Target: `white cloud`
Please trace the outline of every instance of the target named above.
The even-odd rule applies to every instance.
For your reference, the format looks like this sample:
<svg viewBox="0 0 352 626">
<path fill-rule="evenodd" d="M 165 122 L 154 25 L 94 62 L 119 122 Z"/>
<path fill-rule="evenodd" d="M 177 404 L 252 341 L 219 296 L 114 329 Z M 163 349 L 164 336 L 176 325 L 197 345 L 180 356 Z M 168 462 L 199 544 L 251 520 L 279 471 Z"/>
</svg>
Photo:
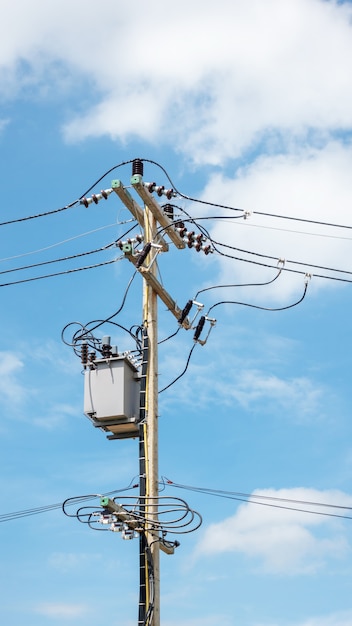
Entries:
<svg viewBox="0 0 352 626">
<path fill-rule="evenodd" d="M 85 78 L 86 86 L 77 113 L 65 126 L 66 137 L 73 140 L 104 134 L 121 139 L 133 136 L 172 144 L 196 161 L 204 163 L 219 163 L 262 141 L 289 143 L 298 138 L 311 139 L 311 133 L 323 139 L 334 129 L 350 129 L 352 125 L 351 97 L 352 93 L 349 66 L 352 50 L 351 25 L 351 5 L 319 0 L 252 0 L 220 1 L 206 6 L 198 0 L 191 3 L 183 0 L 168 6 L 167 14 L 162 0 L 151 0 L 139 6 L 137 16 L 125 3 L 102 0 L 97 7 L 89 6 L 81 0 L 71 3 L 66 0 L 35 0 L 30 4 L 23 0 L 15 4 L 8 2 L 2 12 L 3 37 L 0 46 L 3 91 L 14 92 L 22 86 L 48 86 L 52 80 L 56 87 L 71 81 L 71 90 Z"/>
<path fill-rule="evenodd" d="M 164 626 L 215 626 L 219 624 L 223 626 L 231 626 L 232 622 L 228 616 L 220 614 L 213 615 L 204 616 L 200 618 L 192 618 L 184 620 L 180 619 L 176 621 L 171 621 L 167 620 L 164 622 Z"/>
<path fill-rule="evenodd" d="M 88 607 L 80 604 L 52 603 L 49 602 L 40 604 L 35 608 L 35 612 L 46 617 L 56 619 L 69 620 L 78 618 L 85 615 L 88 611 Z"/>
<path fill-rule="evenodd" d="M 250 211 L 345 225 L 352 227 L 350 204 L 352 193 L 351 169 L 352 165 L 352 147 L 331 142 L 323 149 L 305 148 L 293 155 L 262 156 L 249 165 L 238 170 L 233 177 L 217 174 L 212 176 L 203 194 L 204 199 Z M 314 292 L 322 287 L 336 287 L 336 283 L 313 277 L 321 274 L 351 279 L 351 274 L 332 273 L 322 268 L 331 268 L 352 271 L 349 261 L 350 257 L 351 230 L 328 227 L 253 214 L 246 220 L 240 219 L 218 223 L 211 232 L 215 240 L 255 254 L 246 254 L 236 249 L 220 248 L 227 254 L 276 267 L 278 259 L 286 259 L 286 268 L 312 273 L 313 279 L 308 286 L 308 293 Z M 241 292 L 242 300 L 259 304 L 264 307 L 291 304 L 303 293 L 304 283 L 303 276 L 286 272 L 270 286 Z M 275 276 L 276 270 L 261 269 L 249 262 L 234 261 L 220 256 L 221 282 L 230 283 L 241 282 L 245 283 L 266 281 Z M 222 215 L 239 216 L 241 212 L 231 213 L 221 210 Z M 214 215 L 215 208 L 208 208 L 208 214 Z M 197 209 L 204 214 L 204 205 Z M 262 257 L 257 255 L 268 255 L 273 258 Z M 301 264 L 293 264 L 290 260 Z"/>
<path fill-rule="evenodd" d="M 72 553 L 55 552 L 50 556 L 49 560 L 49 564 L 55 569 L 66 574 L 67 572 L 76 570 L 77 569 L 87 568 L 92 566 L 96 566 L 100 559 L 101 559 L 101 555 L 97 554 L 85 553 Z"/>
<path fill-rule="evenodd" d="M 288 626 L 350 626 L 352 622 L 352 611 L 343 611 L 317 617 L 311 617 L 306 620 L 302 622 L 286 622 Z M 265 622 L 265 626 L 282 626 L 282 622 L 279 623 Z M 257 622 L 254 626 L 264 626 L 264 623 Z"/>
<path fill-rule="evenodd" d="M 40 427 L 50 431 L 64 425 L 67 420 L 77 417 L 79 414 L 77 407 L 68 404 L 62 403 L 57 403 L 43 409 L 41 410 L 44 415 L 39 412 L 39 415 L 38 415 L 32 419 L 32 423 Z"/>
<path fill-rule="evenodd" d="M 290 415 L 293 406 L 295 415 L 302 419 L 319 414 L 323 406 L 323 400 L 327 391 L 315 385 L 307 378 L 298 378 L 284 379 L 272 374 L 255 370 L 242 370 L 230 386 L 227 384 L 228 401 L 237 400 L 244 408 L 252 408 L 260 404 L 261 412 L 272 412 L 274 403 L 275 412 L 282 412 L 286 416 Z"/>
<path fill-rule="evenodd" d="M 23 369 L 24 365 L 23 361 L 14 354 L 7 351 L 2 351 L 0 354 L 0 396 L 3 401 L 18 404 L 22 401 L 27 394 L 27 392 L 23 385 L 18 380 L 19 374 Z"/>
<path fill-rule="evenodd" d="M 10 124 L 10 119 L 8 118 L 2 118 L 4 119 L 0 119 L 0 133 L 2 133 L 6 127 Z"/>
<path fill-rule="evenodd" d="M 335 518 L 302 512 L 246 503 L 239 506 L 236 514 L 218 523 L 210 525 L 206 530 L 196 549 L 197 556 L 216 554 L 224 552 L 238 552 L 255 561 L 266 572 L 290 575 L 313 573 L 325 566 L 328 560 L 347 558 L 352 550 L 342 526 Z M 344 515 L 344 510 L 329 509 L 303 504 L 297 501 L 316 502 L 351 507 L 352 497 L 339 491 L 320 491 L 302 488 L 274 490 L 270 489 L 253 491 L 253 495 L 296 500 L 295 504 L 286 503 L 288 507 L 334 513 Z M 272 504 L 285 505 L 285 503 L 272 500 Z"/>
</svg>

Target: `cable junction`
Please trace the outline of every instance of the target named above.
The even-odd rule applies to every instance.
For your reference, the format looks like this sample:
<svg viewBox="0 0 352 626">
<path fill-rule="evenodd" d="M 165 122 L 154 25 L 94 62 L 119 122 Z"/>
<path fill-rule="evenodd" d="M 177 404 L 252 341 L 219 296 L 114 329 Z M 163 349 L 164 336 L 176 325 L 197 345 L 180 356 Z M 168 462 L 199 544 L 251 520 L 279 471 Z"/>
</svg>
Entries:
<svg viewBox="0 0 352 626">
<path fill-rule="evenodd" d="M 74 505 L 76 500 L 79 505 L 82 501 L 82 495 L 78 498 L 69 498 L 63 503 L 62 508 L 65 515 L 69 517 L 74 517 L 80 522 L 87 525 L 94 530 L 103 530 L 121 533 L 122 539 L 130 540 L 145 532 L 151 533 L 160 544 L 161 549 L 172 554 L 172 548 L 178 547 L 179 542 L 166 540 L 167 534 L 185 534 L 193 532 L 199 528 L 202 523 L 202 516 L 196 511 L 191 509 L 185 499 L 163 496 L 142 498 L 143 502 L 141 507 L 141 497 L 127 496 L 112 498 L 101 495 L 98 506 L 78 506 L 74 514 L 67 512 L 67 507 Z"/>
</svg>

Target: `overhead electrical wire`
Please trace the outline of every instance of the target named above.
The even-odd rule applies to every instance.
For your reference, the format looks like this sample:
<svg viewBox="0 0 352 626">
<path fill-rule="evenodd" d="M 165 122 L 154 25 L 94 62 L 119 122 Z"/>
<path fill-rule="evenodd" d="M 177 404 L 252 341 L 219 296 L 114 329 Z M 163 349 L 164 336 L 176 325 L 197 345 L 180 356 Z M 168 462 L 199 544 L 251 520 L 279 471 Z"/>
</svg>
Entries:
<svg viewBox="0 0 352 626">
<path fill-rule="evenodd" d="M 215 249 L 217 253 L 221 256 L 242 262 L 252 264 L 258 266 L 267 268 L 276 269 L 275 266 L 268 263 L 265 263 L 251 259 L 246 259 L 233 255 L 225 253 Z M 352 279 L 350 279 L 334 276 L 329 276 L 321 274 L 314 273 L 314 278 L 317 278 L 347 283 L 352 283 Z M 306 275 L 306 271 L 287 267 L 285 266 L 282 271 L 292 273 L 299 275 Z M 332 267 L 330 271 L 334 271 Z M 225 244 L 219 244 L 223 246 Z M 345 273 L 351 273 L 350 271 Z M 225 247 L 230 247 L 229 245 Z M 343 270 L 340 271 L 343 272 Z"/>
<path fill-rule="evenodd" d="M 238 301 L 222 301 L 218 302 L 211 306 L 208 310 L 207 315 L 215 308 L 220 305 L 227 304 L 232 304 L 244 306 L 261 310 L 270 311 L 272 312 L 277 311 L 281 311 L 290 309 L 296 306 L 301 303 L 304 299 L 306 295 L 308 286 L 308 281 L 306 281 L 305 284 L 302 296 L 295 302 L 289 305 L 286 305 L 282 307 L 273 308 L 265 307 L 244 302 Z"/>
<path fill-rule="evenodd" d="M 242 253 L 279 262 L 283 260 L 273 256 L 239 248 L 234 246 L 216 241 L 205 228 L 199 225 L 197 218 L 193 218 L 183 209 L 177 206 L 187 217 L 187 219 L 183 218 L 174 219 L 172 223 L 176 224 L 181 222 L 190 222 L 196 226 L 209 241 L 214 248 L 214 252 L 227 258 L 267 268 L 276 269 L 275 266 L 265 263 L 228 254 L 218 249 L 217 246 L 238 251 Z M 352 275 L 352 271 L 334 268 L 298 261 L 284 259 L 285 263 L 304 266 L 308 268 L 317 269 L 338 273 Z M 316 278 L 331 280 L 348 283 L 352 283 L 352 280 L 338 277 L 313 273 Z M 298 270 L 284 266 L 282 271 L 303 275 L 308 273 L 302 270 Z M 164 227 L 158 230 L 158 235 L 166 231 L 168 227 Z"/>
<path fill-rule="evenodd" d="M 4 514 L 0 514 L 0 523 L 10 521 L 21 518 L 48 512 L 52 510 L 62 509 L 64 503 L 68 501 L 67 500 L 57 503 L 44 506 L 26 509 Z M 135 478 L 133 478 L 129 485 L 124 488 L 107 492 L 103 495 L 108 496 L 125 492 L 138 487 L 138 483 L 134 484 L 133 485 Z M 96 498 L 100 496 L 100 494 L 92 494 L 78 497 L 76 501 L 77 501 L 81 498 L 80 502 L 85 502 Z"/>
<path fill-rule="evenodd" d="M 246 283 L 234 284 L 216 285 L 207 287 L 199 290 L 195 295 L 194 300 L 196 300 L 200 294 L 214 289 L 235 288 L 249 287 L 266 286 L 271 284 L 277 280 L 282 273 L 283 267 L 280 267 L 275 277 L 270 280 L 264 282 L 258 283 Z"/>
<path fill-rule="evenodd" d="M 0 284 L 0 287 L 5 287 L 43 279 L 71 273 L 99 267 L 113 263 L 125 258 L 123 254 L 115 259 L 93 265 L 87 266 L 80 268 L 76 268 L 54 273 L 6 283 Z M 70 260 L 95 253 L 104 251 L 116 246 L 118 240 L 117 240 L 98 249 L 52 260 L 50 260 L 31 265 L 8 269 L 9 270 L 0 271 L 0 275 L 16 271 L 24 270 L 33 268 L 58 262 Z M 132 227 L 127 230 L 122 236 L 123 238 L 135 228 L 135 222 Z"/>
<path fill-rule="evenodd" d="M 213 247 L 215 252 L 222 256 L 233 259 L 258 265 L 260 266 L 273 268 L 273 266 L 248 259 L 244 259 L 233 255 L 229 255 L 216 248 L 218 246 L 236 251 L 245 254 L 276 261 L 281 261 L 277 257 L 244 249 L 217 241 L 211 236 L 208 230 L 198 224 L 198 220 L 204 218 L 193 218 L 183 209 L 180 210 L 188 217 L 182 220 L 186 222 L 188 221 L 196 225 L 203 234 L 210 242 Z M 352 275 L 352 271 L 333 268 L 305 262 L 292 260 L 288 259 L 284 259 L 285 263 L 303 266 L 308 268 L 317 269 L 338 273 Z M 350 280 L 342 279 L 335 277 L 314 274 L 315 277 L 334 280 L 340 280 L 343 282 L 351 282 Z M 303 270 L 298 271 L 285 266 L 282 271 L 286 271 L 301 274 L 306 274 Z M 181 220 L 174 220 L 174 223 L 176 223 Z"/>
<path fill-rule="evenodd" d="M 105 251 L 117 245 L 115 241 L 107 245 L 96 249 L 76 254 L 40 262 L 38 263 L 12 268 L 5 270 L 0 270 L 0 275 L 34 268 L 46 265 L 57 263 L 74 259 L 98 253 L 99 252 Z"/>
<path fill-rule="evenodd" d="M 18 218 L 2 222 L 0 222 L 0 227 L 3 226 L 22 222 L 39 218 L 59 213 L 76 206 L 80 204 L 80 200 L 86 196 L 95 186 L 109 174 L 116 169 L 125 165 L 132 163 L 133 159 L 126 161 L 122 162 L 112 167 L 108 170 L 93 183 L 80 197 L 69 204 L 57 209 Z"/>
<path fill-rule="evenodd" d="M 188 368 L 193 351 L 197 344 L 195 343 L 192 347 L 189 353 L 184 370 L 171 382 L 166 386 L 160 390 L 159 391 L 159 395 L 168 389 L 180 379 L 186 372 Z"/>
<path fill-rule="evenodd" d="M 228 220 L 229 223 L 233 223 L 240 227 L 247 228 L 254 228 L 289 233 L 293 234 L 332 239 L 336 239 L 346 241 L 351 241 L 352 237 L 346 237 L 337 235 L 309 232 L 301 230 L 296 230 L 264 225 L 263 224 L 249 223 L 250 215 L 247 219 L 245 214 L 241 216 L 242 221 L 237 221 L 239 216 L 229 216 L 197 217 L 196 220 L 201 221 L 210 219 L 216 221 Z"/>
<path fill-rule="evenodd" d="M 63 271 L 29 278 L 0 284 L 0 288 L 35 281 L 73 273 L 92 269 L 108 265 L 119 261 L 125 258 L 122 256 L 117 258 L 97 264 L 76 268 L 70 269 Z"/>
<path fill-rule="evenodd" d="M 126 222 L 114 222 L 114 223 L 97 228 L 80 234 L 41 248 L 16 255 L 10 257 L 0 258 L 0 263 L 8 261 L 13 260 L 27 256 L 40 253 L 59 246 L 88 235 L 93 234 L 99 231 L 120 225 Z"/>
<path fill-rule="evenodd" d="M 307 513 L 329 517 L 334 517 L 346 519 L 352 519 L 352 515 L 346 515 L 326 512 L 319 510 L 304 509 L 299 507 L 287 506 L 289 504 L 298 504 L 304 506 L 311 506 L 328 509 L 352 511 L 352 507 L 319 502 L 268 496 L 261 494 L 249 494 L 238 492 L 220 490 L 184 485 L 176 483 L 163 476 L 161 483 L 164 489 L 165 485 L 188 491 L 200 493 L 207 495 L 244 502 L 281 509 L 285 509 L 303 513 Z"/>
<path fill-rule="evenodd" d="M 347 519 L 352 519 L 352 506 L 349 506 L 324 502 L 274 496 L 236 491 L 217 489 L 180 484 L 163 476 L 159 484 L 162 491 L 169 487 L 202 494 L 204 495 L 254 504 L 268 506 L 274 508 L 292 510 L 298 512 Z M 90 494 L 67 499 L 63 502 L 11 512 L 11 513 L 0 514 L 0 523 L 10 521 L 44 513 L 51 511 L 65 508 L 65 514 L 69 517 L 76 517 L 76 514 L 71 514 L 67 512 L 66 507 L 79 503 L 83 503 L 101 496 L 101 494 Z M 135 477 L 127 487 L 103 493 L 106 496 L 123 493 L 139 487 L 138 483 L 133 484 Z M 351 512 L 351 515 L 347 515 L 325 512 L 320 509 L 335 511 L 344 511 Z M 320 510 L 312 510 L 304 507 L 314 507 Z M 287 505 L 300 505 L 299 507 L 289 506 Z"/>
<path fill-rule="evenodd" d="M 69 204 L 57 209 L 2 222 L 0 224 L 2 226 L 21 222 L 35 219 L 64 211 L 78 205 L 83 198 L 98 184 L 109 174 L 113 171 L 123 166 L 133 163 L 134 159 L 129 160 L 118 163 L 107 170 L 77 199 Z M 235 212 L 241 211 L 242 213 L 246 213 L 245 209 L 224 204 L 209 201 L 193 197 L 183 193 L 176 187 L 166 169 L 159 163 L 151 159 L 141 158 L 141 161 L 154 165 L 160 169 L 165 175 L 168 180 L 179 197 L 189 201 L 217 208 L 221 208 Z M 254 215 L 258 215 L 280 219 L 289 220 L 329 227 L 352 230 L 352 226 L 348 225 L 309 219 L 293 216 L 289 216 L 261 211 L 251 210 L 250 213 Z"/>
<path fill-rule="evenodd" d="M 352 271 L 338 269 L 300 261 L 285 259 L 285 263 L 304 266 L 304 267 L 323 270 L 338 273 L 342 273 L 352 275 Z M 243 253 L 269 259 L 270 260 L 275 260 L 278 258 L 276 257 L 265 254 L 251 251 L 227 244 L 216 241 L 211 237 L 211 242 L 214 246 L 217 245 Z M 223 253 L 217 250 L 218 253 L 222 255 Z"/>
<path fill-rule="evenodd" d="M 124 293 L 120 306 L 116 311 L 106 318 L 102 320 L 94 320 L 85 325 L 80 322 L 71 322 L 65 325 L 61 333 L 61 338 L 64 344 L 73 347 L 76 355 L 79 356 L 80 354 L 78 347 L 82 342 L 87 342 L 94 350 L 98 347 L 101 341 L 93 336 L 93 331 L 105 324 L 111 322 L 122 310 L 125 304 L 129 290 L 137 273 L 137 270 L 135 270 L 129 280 Z M 70 343 L 65 338 L 65 334 L 68 328 L 77 324 L 80 328 L 74 333 Z M 122 326 L 118 325 L 131 335 L 136 341 L 138 349 L 139 342 L 137 336 L 134 337 L 133 333 Z M 93 323 L 93 327 L 89 326 Z"/>
<path fill-rule="evenodd" d="M 164 173 L 174 190 L 179 196 L 186 200 L 197 203 L 217 208 L 221 208 L 233 211 L 238 211 L 245 212 L 244 209 L 227 205 L 194 198 L 180 192 L 174 184 L 166 169 L 162 165 L 155 161 L 150 159 L 141 158 L 140 161 L 147 162 L 156 166 Z M 286 216 L 284 215 L 252 210 L 250 214 L 262 215 L 262 216 L 295 221 L 323 226 L 352 230 L 352 226 L 321 221 L 295 217 L 296 216 Z"/>
<path fill-rule="evenodd" d="M 78 199 L 73 202 L 65 206 L 58 209 L 48 211 L 32 215 L 14 219 L 2 222 L 0 222 L 0 227 L 3 226 L 22 222 L 35 219 L 46 216 L 55 214 L 64 211 L 73 207 L 80 203 Z"/>
</svg>

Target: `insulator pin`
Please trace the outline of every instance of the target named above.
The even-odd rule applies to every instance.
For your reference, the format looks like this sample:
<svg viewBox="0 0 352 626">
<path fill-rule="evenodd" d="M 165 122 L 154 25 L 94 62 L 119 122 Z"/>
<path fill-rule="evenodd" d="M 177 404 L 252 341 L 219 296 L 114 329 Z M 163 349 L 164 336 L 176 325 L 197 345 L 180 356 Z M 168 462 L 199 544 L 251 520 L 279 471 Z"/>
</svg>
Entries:
<svg viewBox="0 0 352 626">
<path fill-rule="evenodd" d="M 150 193 L 156 192 L 159 197 L 163 196 L 166 196 L 169 200 L 173 197 L 177 197 L 177 193 L 171 188 L 172 189 L 167 189 L 166 190 L 164 186 L 159 186 L 154 182 L 145 182 L 144 185 Z"/>
<path fill-rule="evenodd" d="M 137 158 L 133 160 L 132 165 L 132 176 L 137 175 L 139 175 L 143 177 L 144 169 L 143 163 L 141 159 L 139 158 Z"/>
<path fill-rule="evenodd" d="M 102 199 L 108 199 L 108 196 L 112 193 L 113 189 L 109 188 L 110 189 L 103 190 L 98 194 L 94 194 L 89 198 L 84 197 L 80 200 L 80 204 L 86 206 L 84 207 L 88 208 L 88 206 L 94 202 L 96 205 Z"/>
<path fill-rule="evenodd" d="M 194 335 L 194 341 L 198 341 L 200 335 L 203 329 L 205 322 L 205 316 L 201 316 L 201 317 L 196 328 Z"/>
<path fill-rule="evenodd" d="M 190 311 L 192 307 L 192 300 L 189 300 L 182 311 L 181 315 L 178 320 L 177 320 L 179 324 L 182 324 L 185 319 Z"/>
<path fill-rule="evenodd" d="M 139 255 L 136 264 L 136 268 L 142 267 L 141 266 L 151 250 L 152 245 L 149 241 L 144 247 L 142 251 Z"/>
<path fill-rule="evenodd" d="M 81 361 L 83 365 L 86 365 L 88 362 L 88 345 L 86 342 L 82 342 L 81 347 Z"/>
</svg>

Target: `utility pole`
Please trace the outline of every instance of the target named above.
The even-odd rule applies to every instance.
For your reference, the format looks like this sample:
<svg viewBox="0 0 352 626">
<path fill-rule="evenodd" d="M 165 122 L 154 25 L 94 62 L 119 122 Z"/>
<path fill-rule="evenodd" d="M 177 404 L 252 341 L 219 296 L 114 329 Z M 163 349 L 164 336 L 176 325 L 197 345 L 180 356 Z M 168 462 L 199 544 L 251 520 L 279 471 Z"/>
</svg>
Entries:
<svg viewBox="0 0 352 626">
<path fill-rule="evenodd" d="M 146 327 L 149 345 L 146 387 L 146 444 L 147 456 L 146 473 L 147 491 L 146 506 L 148 514 L 152 519 L 158 516 L 156 504 L 158 495 L 158 482 L 159 478 L 158 469 L 158 329 L 157 318 L 158 312 L 157 293 L 149 283 L 144 280 L 143 291 L 143 322 Z M 146 537 L 149 547 L 153 564 L 154 592 L 153 626 L 160 626 L 160 556 L 159 543 L 147 528 Z M 157 227 L 157 221 L 147 205 L 144 210 L 144 242 L 150 242 L 155 240 Z M 151 265 L 152 276 L 156 277 L 156 262 Z M 152 255 L 150 252 L 146 260 L 148 265 L 152 262 Z"/>
<path fill-rule="evenodd" d="M 117 347 L 110 345 L 110 336 L 103 337 L 99 351 L 103 357 L 96 358 L 95 352 L 89 354 L 85 332 L 81 348 L 82 360 L 85 371 L 85 412 L 95 426 L 110 432 L 109 439 L 139 438 L 139 516 L 103 496 L 101 503 L 103 508 L 102 523 L 112 522 L 112 530 L 123 528 L 128 539 L 138 532 L 140 540 L 140 586 L 138 626 L 160 626 L 160 550 L 172 555 L 178 542 L 166 541 L 164 522 L 159 522 L 159 508 L 163 505 L 159 496 L 158 449 L 158 297 L 183 328 L 190 329 L 192 325 L 187 316 L 193 304 L 197 306 L 199 313 L 203 305 L 190 300 L 182 311 L 157 278 L 157 257 L 160 252 L 166 252 L 169 247 L 165 236 L 179 249 L 194 248 L 207 254 L 212 251 L 211 246 L 205 244 L 203 235 L 187 231 L 182 221 L 174 220 L 173 206 L 167 203 L 162 207 L 151 193 L 156 192 L 159 197 L 164 196 L 169 200 L 178 195 L 172 190 L 143 181 L 143 162 L 139 159 L 134 159 L 132 167 L 131 185 L 142 201 L 143 206 L 137 203 L 120 180 L 113 180 L 111 188 L 82 201 L 87 206 L 115 192 L 139 224 L 144 234 L 123 242 L 116 243 L 143 278 L 143 324 L 142 365 L 138 375 L 138 367 L 125 355 L 119 355 Z M 202 315 L 195 330 L 194 341 L 204 345 L 207 338 L 203 341 L 199 338 L 206 321 L 210 322 L 209 332 L 216 321 Z M 185 516 L 190 513 L 190 524 L 196 517 L 202 518 L 185 504 Z M 139 408 L 137 404 L 136 383 L 139 374 Z"/>
</svg>

